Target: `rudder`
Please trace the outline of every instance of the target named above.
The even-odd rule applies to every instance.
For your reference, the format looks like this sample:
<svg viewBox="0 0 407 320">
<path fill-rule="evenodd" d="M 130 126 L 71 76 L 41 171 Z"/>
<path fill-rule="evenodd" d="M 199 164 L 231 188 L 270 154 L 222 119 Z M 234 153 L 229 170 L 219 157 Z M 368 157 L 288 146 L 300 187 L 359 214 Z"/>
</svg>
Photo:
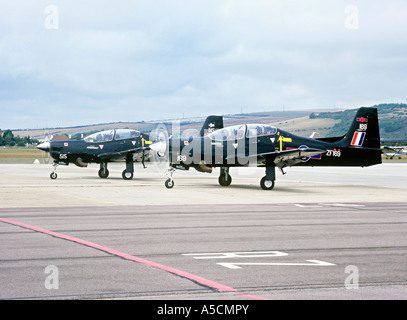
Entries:
<svg viewBox="0 0 407 320">
<path fill-rule="evenodd" d="M 380 138 L 378 117 L 377 108 L 371 108 L 361 107 L 357 112 L 354 118 L 350 128 L 344 139 L 347 146 L 357 148 L 361 147 L 365 148 L 380 149 Z"/>
</svg>

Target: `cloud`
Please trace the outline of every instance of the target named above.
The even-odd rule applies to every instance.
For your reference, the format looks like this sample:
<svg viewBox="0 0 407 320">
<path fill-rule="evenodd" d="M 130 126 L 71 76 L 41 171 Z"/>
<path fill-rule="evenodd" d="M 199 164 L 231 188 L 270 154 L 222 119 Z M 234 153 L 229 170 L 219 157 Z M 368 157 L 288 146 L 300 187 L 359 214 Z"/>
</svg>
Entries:
<svg viewBox="0 0 407 320">
<path fill-rule="evenodd" d="M 19 128 L 75 125 L 114 121 L 131 121 L 172 118 L 184 116 L 204 116 L 210 113 L 244 112 L 280 109 L 348 107 L 385 102 L 400 102 L 407 100 L 405 91 L 407 59 L 405 39 L 407 31 L 407 4 L 403 1 L 379 1 L 355 0 L 352 5 L 357 8 L 358 29 L 351 30 L 346 27 L 348 1 L 241 0 L 175 1 L 53 1 L 58 10 L 58 30 L 47 29 L 44 23 L 49 15 L 45 10 L 49 1 L 27 1 L 1 2 L 0 11 L 0 128 Z"/>
</svg>

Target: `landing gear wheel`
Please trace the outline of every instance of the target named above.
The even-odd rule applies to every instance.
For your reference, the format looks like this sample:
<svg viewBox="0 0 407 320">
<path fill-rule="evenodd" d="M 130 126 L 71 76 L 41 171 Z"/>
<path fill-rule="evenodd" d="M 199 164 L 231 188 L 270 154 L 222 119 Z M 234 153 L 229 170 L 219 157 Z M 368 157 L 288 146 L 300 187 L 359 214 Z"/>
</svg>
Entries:
<svg viewBox="0 0 407 320">
<path fill-rule="evenodd" d="M 50 178 L 53 180 L 57 179 L 57 174 L 54 172 L 53 171 L 50 175 Z"/>
<path fill-rule="evenodd" d="M 166 180 L 165 183 L 166 188 L 170 189 L 174 187 L 174 182 L 173 180 L 169 178 L 169 179 Z"/>
<path fill-rule="evenodd" d="M 219 176 L 218 181 L 221 186 L 228 186 L 230 185 L 232 181 L 232 177 L 228 174 L 226 175 L 223 174 Z"/>
<path fill-rule="evenodd" d="M 107 178 L 109 175 L 109 170 L 105 169 L 106 170 L 100 169 L 98 172 L 99 177 L 105 179 L 103 178 Z"/>
<path fill-rule="evenodd" d="M 127 172 L 125 169 L 122 173 L 122 178 L 125 180 L 131 180 L 133 177 L 133 172 Z"/>
<path fill-rule="evenodd" d="M 275 182 L 274 180 L 268 180 L 267 181 L 266 176 L 262 178 L 260 182 L 260 185 L 263 190 L 272 190 L 274 188 Z"/>
</svg>

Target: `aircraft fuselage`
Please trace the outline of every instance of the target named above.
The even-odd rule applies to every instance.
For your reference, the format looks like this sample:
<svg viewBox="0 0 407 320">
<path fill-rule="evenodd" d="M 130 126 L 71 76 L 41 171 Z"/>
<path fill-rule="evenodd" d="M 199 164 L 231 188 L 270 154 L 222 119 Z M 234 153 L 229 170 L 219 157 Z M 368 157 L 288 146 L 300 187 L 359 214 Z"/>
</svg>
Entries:
<svg viewBox="0 0 407 320">
<path fill-rule="evenodd" d="M 100 163 L 99 177 L 103 178 L 107 178 L 109 174 L 107 167 L 107 162 L 120 161 L 126 161 L 126 168 L 122 175 L 124 179 L 128 180 L 132 178 L 134 169 L 133 164 L 134 161 L 141 161 L 144 165 L 145 157 L 145 151 L 149 149 L 151 142 L 148 135 L 142 134 L 139 131 L 131 129 L 118 129 L 114 130 L 108 130 L 95 133 L 81 140 L 72 140 L 54 141 L 44 142 L 36 147 L 42 150 L 49 152 L 54 161 L 54 172 L 50 174 L 51 179 L 56 179 L 57 176 L 55 172 L 57 165 L 67 165 L 73 163 L 80 167 L 86 167 L 90 163 Z"/>
<path fill-rule="evenodd" d="M 227 140 L 214 140 L 207 136 L 203 137 L 197 137 L 187 140 L 183 139 L 171 141 L 170 146 L 171 163 L 174 166 L 178 165 L 188 167 L 194 167 L 204 162 L 207 167 L 230 167 L 254 165 L 262 166 L 265 165 L 265 159 L 270 152 L 283 155 L 284 151 L 299 149 L 320 149 L 321 153 L 309 157 L 305 157 L 295 165 L 308 166 L 368 166 L 381 163 L 381 153 L 374 149 L 364 148 L 356 146 L 347 146 L 344 140 L 346 136 L 339 141 L 326 141 L 308 138 L 295 135 L 283 130 L 278 129 L 273 134 L 256 137 L 247 137 L 247 132 L 245 137 Z"/>
<path fill-rule="evenodd" d="M 52 141 L 50 145 L 50 154 L 52 158 L 59 163 L 76 163 L 79 157 L 84 163 L 100 163 L 109 161 L 123 161 L 126 157 L 126 151 L 131 149 L 145 147 L 146 145 L 145 140 L 142 136 L 137 138 L 125 139 L 117 141 L 91 142 L 87 142 L 83 140 Z"/>
</svg>

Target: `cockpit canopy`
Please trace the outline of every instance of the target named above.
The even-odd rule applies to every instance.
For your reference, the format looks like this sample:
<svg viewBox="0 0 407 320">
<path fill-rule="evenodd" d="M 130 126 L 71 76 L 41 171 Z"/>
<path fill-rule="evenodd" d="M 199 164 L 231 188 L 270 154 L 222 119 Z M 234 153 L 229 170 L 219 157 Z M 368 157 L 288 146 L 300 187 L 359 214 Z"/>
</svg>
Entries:
<svg viewBox="0 0 407 320">
<path fill-rule="evenodd" d="M 246 125 L 234 125 L 236 126 L 232 126 L 217 130 L 209 134 L 208 137 L 212 140 L 217 140 L 215 141 L 224 140 L 231 140 L 240 139 L 244 137 L 246 128 Z"/>
<path fill-rule="evenodd" d="M 275 135 L 277 132 L 277 128 L 269 125 L 259 124 L 250 124 L 248 125 L 247 126 L 247 132 L 246 136 L 250 138 L 251 137 L 257 137 L 264 136 Z"/>
<path fill-rule="evenodd" d="M 128 129 L 116 129 L 115 138 L 113 139 L 118 140 L 131 138 L 135 138 L 140 136 L 140 132 L 136 130 Z"/>
<path fill-rule="evenodd" d="M 213 132 L 207 136 L 212 140 L 218 141 L 235 140 L 241 139 L 245 137 L 250 138 L 264 136 L 273 135 L 277 133 L 277 128 L 269 125 L 259 124 L 250 124 L 246 125 L 237 125 L 224 128 Z"/>
<path fill-rule="evenodd" d="M 131 138 L 136 138 L 140 136 L 140 132 L 136 130 L 130 129 L 117 129 L 115 130 L 108 130 L 99 132 L 92 134 L 85 138 L 84 139 L 85 142 L 94 143 L 106 142 L 114 140 L 119 140 Z"/>
</svg>

